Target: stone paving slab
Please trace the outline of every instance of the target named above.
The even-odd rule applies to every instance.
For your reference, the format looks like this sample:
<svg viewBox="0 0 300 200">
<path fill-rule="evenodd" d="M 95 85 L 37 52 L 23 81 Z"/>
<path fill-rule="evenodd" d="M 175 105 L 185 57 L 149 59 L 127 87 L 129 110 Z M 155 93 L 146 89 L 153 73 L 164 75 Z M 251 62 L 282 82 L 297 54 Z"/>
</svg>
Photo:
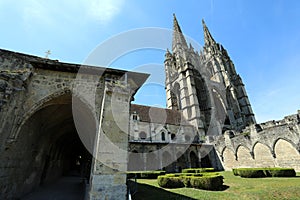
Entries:
<svg viewBox="0 0 300 200">
<path fill-rule="evenodd" d="M 69 176 L 67 177 L 63 177 L 57 181 L 57 182 L 50 185 L 42 186 L 38 188 L 38 189 L 27 195 L 23 198 L 20 199 L 23 200 L 82 200 L 84 199 L 85 189 L 85 185 L 80 177 L 73 176 Z"/>
</svg>

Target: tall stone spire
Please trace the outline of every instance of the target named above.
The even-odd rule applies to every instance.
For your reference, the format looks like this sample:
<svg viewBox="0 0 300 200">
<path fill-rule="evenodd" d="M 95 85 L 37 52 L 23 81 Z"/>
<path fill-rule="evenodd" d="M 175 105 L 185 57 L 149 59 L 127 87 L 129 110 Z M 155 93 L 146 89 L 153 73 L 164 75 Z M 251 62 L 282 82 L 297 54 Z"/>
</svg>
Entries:
<svg viewBox="0 0 300 200">
<path fill-rule="evenodd" d="M 204 34 L 205 45 L 207 46 L 211 45 L 215 45 L 216 43 L 209 31 L 205 23 L 204 19 L 202 19 L 203 30 Z"/>
<path fill-rule="evenodd" d="M 175 13 L 173 13 L 173 30 L 176 32 L 182 33 L 181 29 L 178 23 Z"/>
<path fill-rule="evenodd" d="M 173 14 L 173 34 L 172 49 L 173 53 L 175 51 L 177 46 L 180 45 L 184 48 L 187 48 L 187 44 L 185 39 L 183 35 L 180 27 L 176 18 L 175 14 Z"/>
</svg>

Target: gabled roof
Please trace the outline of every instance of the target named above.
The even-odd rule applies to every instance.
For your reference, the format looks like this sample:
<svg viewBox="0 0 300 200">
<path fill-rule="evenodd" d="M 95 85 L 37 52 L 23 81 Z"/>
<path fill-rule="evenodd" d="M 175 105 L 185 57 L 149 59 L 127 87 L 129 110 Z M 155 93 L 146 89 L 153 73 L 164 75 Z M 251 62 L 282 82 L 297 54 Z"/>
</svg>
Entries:
<svg viewBox="0 0 300 200">
<path fill-rule="evenodd" d="M 155 107 L 152 107 L 143 105 L 131 104 L 130 113 L 131 114 L 135 113 L 139 116 L 139 120 L 144 122 L 164 124 L 180 125 L 184 124 L 187 125 L 182 115 L 181 111 Z"/>
</svg>

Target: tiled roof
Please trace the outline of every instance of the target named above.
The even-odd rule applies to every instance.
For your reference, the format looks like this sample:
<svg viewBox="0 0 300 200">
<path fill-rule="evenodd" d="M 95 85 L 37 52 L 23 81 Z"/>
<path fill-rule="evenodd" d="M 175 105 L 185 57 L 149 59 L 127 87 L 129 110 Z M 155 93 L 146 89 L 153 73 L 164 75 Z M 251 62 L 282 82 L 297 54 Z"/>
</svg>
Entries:
<svg viewBox="0 0 300 200">
<path fill-rule="evenodd" d="M 135 111 L 138 116 L 139 116 L 139 120 L 144 122 L 148 122 L 164 124 L 169 124 L 178 125 L 182 124 L 183 118 L 181 112 L 177 110 L 166 109 L 162 108 L 146 106 L 142 105 L 131 104 L 130 114 L 133 114 Z"/>
</svg>

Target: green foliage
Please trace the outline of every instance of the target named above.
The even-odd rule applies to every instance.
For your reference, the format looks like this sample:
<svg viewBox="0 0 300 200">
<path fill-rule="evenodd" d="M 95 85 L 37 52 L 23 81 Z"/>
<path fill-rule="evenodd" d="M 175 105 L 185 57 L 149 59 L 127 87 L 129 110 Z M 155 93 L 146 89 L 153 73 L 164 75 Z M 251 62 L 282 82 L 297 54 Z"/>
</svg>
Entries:
<svg viewBox="0 0 300 200">
<path fill-rule="evenodd" d="M 194 178 L 191 176 L 182 176 L 181 179 L 185 187 L 186 187 L 190 188 L 191 186 L 190 182 L 191 178 Z"/>
<path fill-rule="evenodd" d="M 157 181 L 158 181 L 158 185 L 161 187 L 166 188 L 180 188 L 185 186 L 183 182 L 182 181 L 181 177 L 170 177 L 162 175 L 160 176 L 158 176 Z"/>
<path fill-rule="evenodd" d="M 216 170 L 213 168 L 186 168 L 188 169 L 184 169 L 183 168 L 182 173 L 196 173 L 209 172 L 213 172 Z"/>
<path fill-rule="evenodd" d="M 197 177 L 202 177 L 204 175 L 201 173 L 195 173 L 193 174 L 192 175 L 192 176 Z"/>
<path fill-rule="evenodd" d="M 187 173 L 182 173 L 180 174 L 168 174 L 160 176 L 157 178 L 159 187 L 160 186 L 166 188 L 188 187 L 199 188 L 197 189 L 215 190 L 220 189 L 223 183 L 223 176 L 222 176 L 218 173 L 197 173 L 193 174 Z"/>
<path fill-rule="evenodd" d="M 296 175 L 296 173 L 294 169 L 292 168 L 270 168 L 268 171 L 271 177 L 295 177 Z"/>
<path fill-rule="evenodd" d="M 217 172 L 204 172 L 206 173 L 201 173 L 202 176 L 217 176 L 221 174 Z"/>
<path fill-rule="evenodd" d="M 236 168 L 232 168 L 232 171 L 235 176 L 239 176 L 238 171 L 238 169 Z"/>
<path fill-rule="evenodd" d="M 180 173 L 182 177 L 183 176 L 193 176 L 195 174 L 193 173 Z"/>
<path fill-rule="evenodd" d="M 273 177 L 295 177 L 296 175 L 296 173 L 294 169 L 292 168 L 235 168 L 237 169 L 232 169 L 234 175 L 236 176 L 240 176 L 246 178 L 254 178 Z"/>
<path fill-rule="evenodd" d="M 223 176 L 219 175 L 217 176 L 212 176 L 194 177 L 190 178 L 190 183 L 191 187 L 199 189 L 212 190 L 217 190 L 221 188 L 223 184 Z"/>
<path fill-rule="evenodd" d="M 266 176 L 263 169 L 259 169 L 247 168 L 242 168 L 238 169 L 238 171 L 239 176 L 240 176 L 244 178 L 259 178 L 266 177 Z"/>
<path fill-rule="evenodd" d="M 247 138 L 250 138 L 250 132 L 243 132 L 242 135 Z"/>
</svg>

